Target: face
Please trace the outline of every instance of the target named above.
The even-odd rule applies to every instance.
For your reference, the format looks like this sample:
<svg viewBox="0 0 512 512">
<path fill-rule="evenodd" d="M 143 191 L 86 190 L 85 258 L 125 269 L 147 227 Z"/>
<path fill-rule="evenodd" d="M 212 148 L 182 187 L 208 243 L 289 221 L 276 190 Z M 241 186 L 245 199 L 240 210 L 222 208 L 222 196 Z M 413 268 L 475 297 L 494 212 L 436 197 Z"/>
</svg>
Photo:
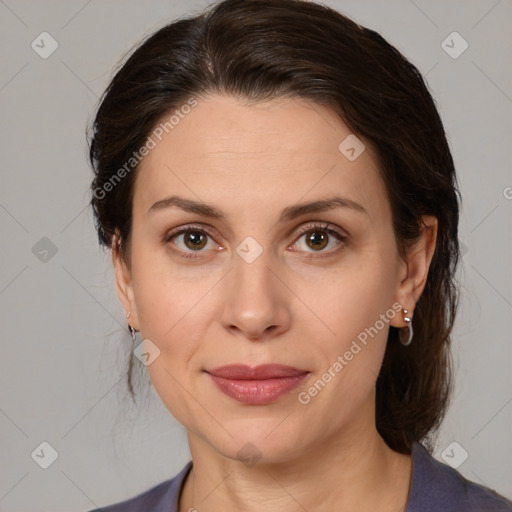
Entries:
<svg viewBox="0 0 512 512">
<path fill-rule="evenodd" d="M 367 140 L 359 157 L 360 146 L 341 144 L 351 133 L 335 114 L 321 106 L 291 99 L 248 105 L 229 97 L 213 96 L 203 99 L 157 142 L 139 166 L 134 192 L 130 264 L 114 253 L 117 288 L 132 325 L 140 331 L 149 353 L 159 354 L 147 368 L 155 389 L 170 412 L 185 426 L 191 435 L 226 457 L 241 458 L 248 449 L 258 450 L 269 462 L 283 461 L 316 448 L 334 438 L 352 438 L 374 425 L 375 382 L 383 359 L 389 326 L 405 326 L 398 303 L 411 311 L 421 291 L 431 255 L 428 251 L 408 263 L 399 258 L 392 227 L 390 206 L 379 174 L 376 156 Z M 292 366 L 287 378 L 280 369 L 265 382 L 254 378 L 240 382 L 237 375 L 212 376 L 219 367 L 237 364 L 251 367 L 270 364 Z M 298 206 L 332 199 L 330 208 Z M 210 210 L 191 208 L 192 201 L 210 206 Z M 174 196 L 190 202 L 180 206 Z"/>
</svg>

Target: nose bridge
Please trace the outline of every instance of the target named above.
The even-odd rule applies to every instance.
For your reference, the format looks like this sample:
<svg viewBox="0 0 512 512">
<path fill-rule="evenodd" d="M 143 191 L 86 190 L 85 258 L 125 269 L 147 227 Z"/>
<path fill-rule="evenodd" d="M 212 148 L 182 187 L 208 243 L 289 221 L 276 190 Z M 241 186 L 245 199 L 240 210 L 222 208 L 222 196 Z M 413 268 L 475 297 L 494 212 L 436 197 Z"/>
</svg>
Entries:
<svg viewBox="0 0 512 512">
<path fill-rule="evenodd" d="M 236 287 L 237 292 L 259 299 L 261 294 L 267 300 L 272 298 L 271 281 L 271 277 L 273 273 L 271 269 L 272 264 L 270 250 L 263 250 L 263 248 L 259 251 L 255 248 L 248 243 L 242 243 L 237 249 L 237 254 L 234 258 L 234 278 L 237 284 Z M 249 247 L 248 251 L 244 253 L 247 249 Z"/>
<path fill-rule="evenodd" d="M 225 327 L 231 329 L 237 328 L 249 337 L 259 337 L 270 327 L 279 332 L 288 326 L 289 317 L 286 288 L 275 275 L 277 271 L 270 249 L 265 249 L 254 239 L 248 236 L 237 248 L 233 258 L 234 269 L 230 274 L 230 283 L 225 302 L 223 320 Z"/>
</svg>

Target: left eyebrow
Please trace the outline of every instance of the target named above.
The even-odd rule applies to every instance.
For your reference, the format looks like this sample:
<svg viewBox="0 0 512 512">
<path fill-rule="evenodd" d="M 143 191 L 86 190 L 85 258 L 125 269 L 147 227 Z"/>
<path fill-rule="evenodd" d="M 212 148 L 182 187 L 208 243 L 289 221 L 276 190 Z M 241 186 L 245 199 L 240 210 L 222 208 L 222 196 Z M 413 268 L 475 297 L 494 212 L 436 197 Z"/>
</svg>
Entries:
<svg viewBox="0 0 512 512">
<path fill-rule="evenodd" d="M 337 208 L 348 208 L 360 213 L 368 215 L 368 213 L 362 205 L 348 198 L 338 196 L 334 196 L 330 198 L 296 205 L 285 208 L 282 212 L 279 219 L 280 222 L 286 221 L 302 215 L 330 210 Z"/>
</svg>

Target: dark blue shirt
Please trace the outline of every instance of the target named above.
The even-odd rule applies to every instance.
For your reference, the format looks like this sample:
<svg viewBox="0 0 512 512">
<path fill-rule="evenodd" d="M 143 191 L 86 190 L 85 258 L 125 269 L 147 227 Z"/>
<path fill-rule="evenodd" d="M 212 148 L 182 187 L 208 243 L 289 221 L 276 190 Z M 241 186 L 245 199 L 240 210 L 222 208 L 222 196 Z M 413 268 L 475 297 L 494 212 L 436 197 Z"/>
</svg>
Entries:
<svg viewBox="0 0 512 512">
<path fill-rule="evenodd" d="M 512 512 L 512 502 L 499 495 L 490 489 L 468 480 L 453 468 L 434 459 L 421 444 L 415 443 L 412 450 L 412 477 L 409 495 L 405 512 Z M 189 461 L 179 474 L 126 501 L 90 512 L 177 512 L 180 493 L 186 477 L 192 467 L 192 461 Z"/>
</svg>

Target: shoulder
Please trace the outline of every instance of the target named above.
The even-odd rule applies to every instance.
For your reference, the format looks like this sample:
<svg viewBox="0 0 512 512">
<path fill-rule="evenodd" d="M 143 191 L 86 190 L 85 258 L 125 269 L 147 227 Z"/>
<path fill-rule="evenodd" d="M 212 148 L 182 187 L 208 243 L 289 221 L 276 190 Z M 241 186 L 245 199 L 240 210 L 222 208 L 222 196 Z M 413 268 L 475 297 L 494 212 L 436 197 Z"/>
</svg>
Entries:
<svg viewBox="0 0 512 512">
<path fill-rule="evenodd" d="M 182 485 L 186 477 L 192 466 L 192 461 L 189 461 L 181 471 L 176 476 L 157 485 L 125 501 L 96 509 L 89 512 L 147 512 L 151 510 L 151 512 L 177 512 L 178 501 Z"/>
<path fill-rule="evenodd" d="M 437 460 L 420 444 L 416 443 L 413 447 L 412 459 L 413 465 L 411 487 L 406 512 L 430 512 L 434 510 L 439 512 L 512 512 L 512 502 L 488 488 L 468 480 L 453 468 Z"/>
</svg>

